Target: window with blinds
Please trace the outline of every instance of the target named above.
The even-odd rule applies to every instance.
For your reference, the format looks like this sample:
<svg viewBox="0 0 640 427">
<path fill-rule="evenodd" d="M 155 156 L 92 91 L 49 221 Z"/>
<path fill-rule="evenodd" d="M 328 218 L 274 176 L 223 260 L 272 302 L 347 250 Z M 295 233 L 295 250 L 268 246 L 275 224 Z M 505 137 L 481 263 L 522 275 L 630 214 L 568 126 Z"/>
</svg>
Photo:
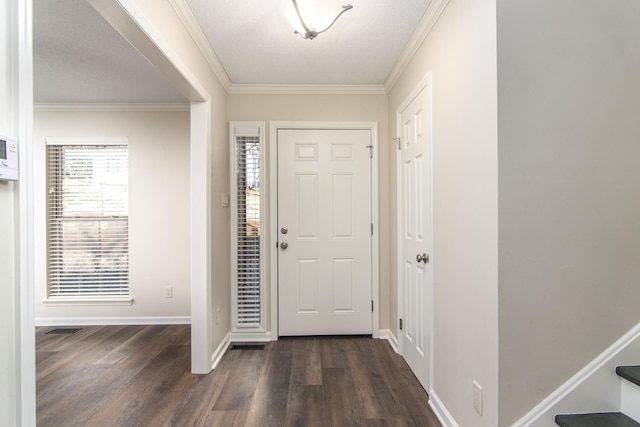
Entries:
<svg viewBox="0 0 640 427">
<path fill-rule="evenodd" d="M 129 296 L 128 197 L 128 146 L 124 144 L 113 145 L 54 142 L 47 141 L 47 169 L 48 191 L 47 199 L 48 275 L 48 297 L 84 297 Z"/>
<path fill-rule="evenodd" d="M 262 300 L 261 262 L 262 258 L 261 247 L 261 213 L 262 147 L 259 127 L 237 127 L 232 128 L 232 150 L 234 160 L 232 170 L 232 203 L 233 229 L 232 241 L 235 250 L 233 256 L 235 262 L 233 274 L 235 287 L 234 310 L 236 328 L 259 328 L 261 324 Z"/>
</svg>

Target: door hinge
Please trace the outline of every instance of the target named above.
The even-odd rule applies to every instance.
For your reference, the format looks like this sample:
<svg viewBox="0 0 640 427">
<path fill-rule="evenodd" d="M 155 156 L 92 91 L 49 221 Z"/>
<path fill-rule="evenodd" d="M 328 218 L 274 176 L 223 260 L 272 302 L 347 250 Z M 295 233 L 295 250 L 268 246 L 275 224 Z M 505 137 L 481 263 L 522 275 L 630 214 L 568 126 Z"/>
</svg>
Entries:
<svg viewBox="0 0 640 427">
<path fill-rule="evenodd" d="M 401 150 L 401 137 L 393 137 L 392 140 L 396 141 L 398 148 L 398 150 Z"/>
<path fill-rule="evenodd" d="M 403 330 L 403 321 L 400 317 L 399 322 L 399 329 L 402 330 Z"/>
<path fill-rule="evenodd" d="M 372 222 L 371 224 L 371 233 L 372 237 L 374 233 L 374 226 Z"/>
<path fill-rule="evenodd" d="M 365 147 L 370 149 L 370 158 L 373 158 L 373 150 L 374 146 L 372 145 L 368 145 Z"/>
<path fill-rule="evenodd" d="M 374 302 L 375 301 L 371 300 L 371 311 L 374 312 Z"/>
</svg>

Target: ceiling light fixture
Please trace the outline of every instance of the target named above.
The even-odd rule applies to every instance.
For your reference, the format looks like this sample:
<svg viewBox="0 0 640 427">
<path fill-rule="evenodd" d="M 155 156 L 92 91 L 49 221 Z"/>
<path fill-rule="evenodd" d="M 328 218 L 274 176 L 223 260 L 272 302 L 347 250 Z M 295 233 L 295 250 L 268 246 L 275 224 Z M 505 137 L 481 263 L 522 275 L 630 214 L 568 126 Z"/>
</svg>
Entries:
<svg viewBox="0 0 640 427">
<path fill-rule="evenodd" d="M 296 0 L 292 0 L 298 18 L 304 30 L 304 34 L 296 29 L 293 34 L 299 34 L 302 38 L 312 40 L 322 33 L 326 31 L 333 26 L 340 16 L 349 10 L 353 8 L 353 6 L 349 4 L 342 6 L 342 9 L 329 25 L 325 28 L 321 30 L 318 30 L 314 28 L 310 28 L 305 22 L 300 11 Z"/>
</svg>

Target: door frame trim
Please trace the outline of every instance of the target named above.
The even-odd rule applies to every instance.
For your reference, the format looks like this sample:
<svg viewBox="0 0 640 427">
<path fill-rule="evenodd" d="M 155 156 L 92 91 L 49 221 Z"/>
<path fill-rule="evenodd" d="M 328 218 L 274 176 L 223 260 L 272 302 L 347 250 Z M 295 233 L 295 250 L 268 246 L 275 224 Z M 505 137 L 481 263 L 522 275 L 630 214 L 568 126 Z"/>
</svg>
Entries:
<svg viewBox="0 0 640 427">
<path fill-rule="evenodd" d="M 429 226 L 432 233 L 431 244 L 429 251 L 431 259 L 431 291 L 429 296 L 430 306 L 426 325 L 429 336 L 429 364 L 428 369 L 429 383 L 427 392 L 431 395 L 433 388 L 434 358 L 434 285 L 435 269 L 433 248 L 434 244 L 433 234 L 434 230 L 433 214 L 434 210 L 434 159 L 433 126 L 432 121 L 431 132 L 431 144 L 429 148 L 430 162 L 430 179 L 429 190 L 431 194 L 431 204 L 429 212 Z M 401 156 L 396 148 L 396 249 L 396 258 L 397 308 L 398 318 L 396 322 L 398 354 L 403 355 L 403 337 L 398 325 L 398 319 L 403 318 L 404 313 L 403 306 L 403 292 L 402 271 L 401 266 L 403 262 L 401 247 L 402 225 L 401 220 L 402 216 L 401 205 L 399 198 L 402 193 L 401 166 Z M 398 107 L 396 111 L 396 137 L 402 138 L 402 127 L 401 114 L 424 89 L 430 91 L 430 100 L 433 105 L 432 73 L 428 72 L 419 82 Z M 431 113 L 433 118 L 433 107 Z"/>
<path fill-rule="evenodd" d="M 268 225 L 270 232 L 268 246 L 268 252 L 270 271 L 269 276 L 270 314 L 270 328 L 272 340 L 277 340 L 279 335 L 278 318 L 278 274 L 277 252 L 272 245 L 278 241 L 277 224 L 277 134 L 279 129 L 322 130 L 356 130 L 360 129 L 371 130 L 371 145 L 373 145 L 373 153 L 371 177 L 371 200 L 372 206 L 371 218 L 374 225 L 374 232 L 372 238 L 372 266 L 372 297 L 374 308 L 372 315 L 372 336 L 377 339 L 380 335 L 379 325 L 380 321 L 379 274 L 379 217 L 378 213 L 379 201 L 379 185 L 378 170 L 379 166 L 378 133 L 378 122 L 344 121 L 270 121 L 269 126 L 268 156 L 269 172 L 268 182 L 269 194 L 269 216 Z"/>
</svg>

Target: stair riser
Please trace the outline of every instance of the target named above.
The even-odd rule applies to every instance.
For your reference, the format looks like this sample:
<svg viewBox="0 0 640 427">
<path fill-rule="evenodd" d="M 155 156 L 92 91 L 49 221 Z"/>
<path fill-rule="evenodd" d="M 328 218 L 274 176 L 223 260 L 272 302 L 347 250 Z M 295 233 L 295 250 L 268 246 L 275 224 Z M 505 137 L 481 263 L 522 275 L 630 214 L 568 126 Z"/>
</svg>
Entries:
<svg viewBox="0 0 640 427">
<path fill-rule="evenodd" d="M 621 411 L 636 421 L 640 423 L 640 387 L 626 380 L 622 379 L 621 390 Z"/>
</svg>

